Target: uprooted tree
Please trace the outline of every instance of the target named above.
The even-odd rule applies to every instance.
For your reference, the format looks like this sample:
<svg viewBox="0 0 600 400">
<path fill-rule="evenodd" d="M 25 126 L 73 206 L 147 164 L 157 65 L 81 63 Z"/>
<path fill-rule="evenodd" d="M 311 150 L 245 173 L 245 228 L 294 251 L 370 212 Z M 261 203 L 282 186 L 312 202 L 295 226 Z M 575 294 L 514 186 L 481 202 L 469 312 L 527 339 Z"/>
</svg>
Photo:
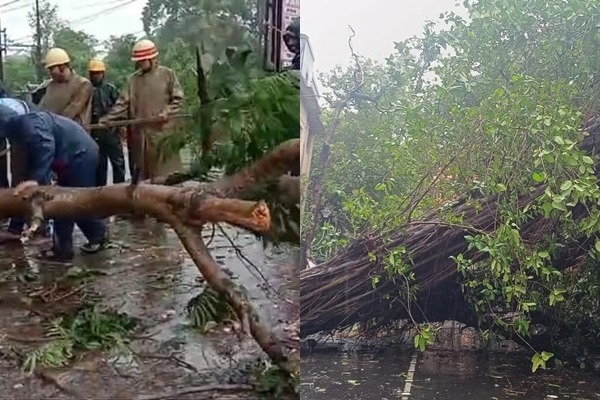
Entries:
<svg viewBox="0 0 600 400">
<path fill-rule="evenodd" d="M 358 323 L 365 327 L 381 328 L 391 321 L 411 318 L 423 340 L 430 340 L 427 323 L 452 318 L 519 339 L 534 349 L 534 366 L 543 366 L 550 350 L 582 358 L 598 350 L 600 274 L 595 266 L 600 256 L 599 228 L 600 192 L 595 171 L 598 139 L 597 69 L 599 65 L 598 4 L 575 0 L 563 8 L 560 1 L 507 2 L 479 1 L 475 4 L 465 1 L 469 22 L 454 13 L 442 14 L 443 30 L 428 22 L 423 37 L 396 43 L 396 51 L 382 64 L 364 61 L 365 88 L 387 88 L 377 102 L 354 99 L 339 122 L 329 164 L 324 173 L 322 205 L 332 212 L 317 216 L 317 231 L 310 251 L 319 265 L 301 273 L 301 335 L 346 328 Z M 337 69 L 327 76 L 326 86 L 339 99 L 352 90 L 355 71 Z M 532 334 L 541 324 L 547 333 L 540 338 Z"/>
<path fill-rule="evenodd" d="M 30 218 L 32 231 L 46 218 L 74 218 L 82 216 L 94 216 L 103 217 L 118 214 L 142 214 L 149 215 L 171 226 L 210 287 L 228 300 L 238 316 L 243 333 L 251 335 L 276 365 L 291 376 L 298 376 L 298 344 L 293 337 L 287 338 L 276 337 L 267 325 L 262 322 L 246 296 L 228 277 L 210 255 L 201 235 L 201 229 L 205 224 L 225 222 L 261 235 L 268 234 L 272 226 L 269 208 L 260 198 L 274 198 L 256 188 L 267 187 L 272 191 L 280 189 L 284 201 L 299 202 L 289 190 L 290 186 L 299 185 L 298 179 L 287 176 L 287 172 L 296 168 L 299 162 L 299 140 L 295 139 L 282 143 L 271 152 L 247 168 L 213 183 L 203 185 L 199 188 L 185 188 L 145 183 L 135 185 L 121 184 L 96 188 L 68 188 L 53 186 L 37 186 L 26 188 L 21 195 L 15 195 L 13 189 L 0 189 L 0 218 L 24 216 Z"/>
</svg>

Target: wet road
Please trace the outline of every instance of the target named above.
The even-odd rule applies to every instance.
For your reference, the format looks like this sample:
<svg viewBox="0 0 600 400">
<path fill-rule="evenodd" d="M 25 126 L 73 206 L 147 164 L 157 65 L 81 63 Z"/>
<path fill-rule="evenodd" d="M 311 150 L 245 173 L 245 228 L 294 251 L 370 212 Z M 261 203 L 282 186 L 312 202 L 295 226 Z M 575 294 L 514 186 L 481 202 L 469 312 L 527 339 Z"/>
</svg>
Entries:
<svg viewBox="0 0 600 400">
<path fill-rule="evenodd" d="M 42 321 L 71 311 L 79 306 L 83 296 L 94 297 L 101 305 L 114 308 L 140 320 L 146 330 L 141 334 L 152 337 L 135 340 L 130 346 L 138 356 L 118 354 L 88 354 L 71 368 L 51 372 L 53 386 L 45 384 L 40 379 L 22 373 L 11 350 L 35 347 L 38 343 L 16 343 L 8 339 L 0 341 L 0 390 L 3 398 L 45 399 L 50 398 L 134 398 L 139 395 L 215 382 L 239 381 L 239 374 L 235 370 L 240 363 L 263 354 L 252 339 L 240 341 L 235 334 L 218 331 L 204 336 L 189 328 L 185 308 L 188 301 L 201 292 L 203 286 L 197 269 L 183 249 L 174 233 L 153 220 L 137 223 L 117 219 L 111 226 L 111 236 L 115 246 L 105 252 L 92 256 L 78 256 L 72 265 L 94 271 L 101 271 L 104 275 L 94 277 L 86 287 L 62 300 L 45 303 L 31 298 L 26 292 L 33 286 L 50 287 L 52 282 L 68 273 L 70 266 L 40 263 L 34 257 L 39 248 L 33 246 L 5 245 L 0 248 L 0 337 L 39 338 L 43 333 Z M 283 321 L 293 320 L 298 311 L 298 300 L 295 259 L 299 256 L 290 248 L 264 250 L 255 237 L 239 230 L 225 227 L 225 231 L 236 247 L 217 229 L 209 246 L 214 257 L 237 282 L 243 284 L 262 318 L 273 326 L 280 327 Z M 203 232 L 207 242 L 212 235 L 212 228 Z M 83 244 L 83 236 L 77 230 L 76 243 Z M 72 390 L 77 394 L 65 394 L 65 389 Z M 245 398 L 235 393 L 232 398 Z"/>
<path fill-rule="evenodd" d="M 564 368 L 541 371 L 532 374 L 527 359 L 502 356 L 485 356 L 474 354 L 427 353 L 415 355 L 388 352 L 384 354 L 330 354 L 302 355 L 302 398 L 314 400 L 330 400 L 334 399 L 355 400 L 500 400 L 516 399 L 541 400 L 554 398 L 563 399 L 600 399 L 600 378 L 594 375 Z"/>
</svg>

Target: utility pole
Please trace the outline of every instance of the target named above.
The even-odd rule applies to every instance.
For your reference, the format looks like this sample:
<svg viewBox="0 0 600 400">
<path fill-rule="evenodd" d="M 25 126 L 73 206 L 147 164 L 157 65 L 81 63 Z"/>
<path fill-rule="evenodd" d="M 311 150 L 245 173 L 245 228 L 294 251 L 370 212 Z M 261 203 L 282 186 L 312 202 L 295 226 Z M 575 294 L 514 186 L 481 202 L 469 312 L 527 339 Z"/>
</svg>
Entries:
<svg viewBox="0 0 600 400">
<path fill-rule="evenodd" d="M 7 51 L 7 47 L 6 28 L 2 28 L 1 30 L 0 28 L 0 82 L 4 82 L 5 78 L 4 73 L 4 55 L 5 57 Z"/>
<path fill-rule="evenodd" d="M 281 50 L 282 36 L 283 14 L 283 0 L 266 0 L 266 12 L 265 19 L 266 23 L 264 41 L 265 39 L 265 49 L 266 69 L 270 71 L 281 71 Z"/>
<path fill-rule="evenodd" d="M 42 82 L 44 78 L 44 72 L 42 60 L 41 35 L 41 24 L 40 17 L 39 0 L 35 0 L 36 29 L 36 66 L 37 78 L 38 82 Z"/>
<path fill-rule="evenodd" d="M 4 82 L 4 56 L 7 50 L 6 32 L 6 28 L 1 29 L 1 21 L 0 24 L 0 82 Z"/>
</svg>

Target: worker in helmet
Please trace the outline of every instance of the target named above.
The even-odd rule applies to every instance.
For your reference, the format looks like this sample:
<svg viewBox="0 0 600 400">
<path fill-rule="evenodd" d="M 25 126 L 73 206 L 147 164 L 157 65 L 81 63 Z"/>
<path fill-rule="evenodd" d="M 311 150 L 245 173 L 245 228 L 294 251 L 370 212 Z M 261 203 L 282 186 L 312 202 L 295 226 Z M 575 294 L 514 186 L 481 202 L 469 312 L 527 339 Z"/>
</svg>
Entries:
<svg viewBox="0 0 600 400">
<path fill-rule="evenodd" d="M 119 132 L 116 128 L 107 128 L 105 129 L 95 129 L 90 132 L 92 136 L 98 145 L 99 149 L 99 162 L 97 168 L 97 175 L 96 180 L 97 186 L 105 186 L 107 182 L 107 176 L 108 160 L 111 163 L 113 175 L 113 183 L 120 183 L 125 181 L 125 163 L 123 149 Z M 97 124 L 100 118 L 106 115 L 115 104 L 119 96 L 118 90 L 111 84 L 105 81 L 105 74 L 106 68 L 103 61 L 96 59 L 91 59 L 88 65 L 89 78 L 94 88 L 92 100 L 92 111 L 91 124 Z"/>
<path fill-rule="evenodd" d="M 26 150 L 26 180 L 18 185 L 15 189 L 16 194 L 25 187 L 33 185 L 50 185 L 52 172 L 56 173 L 58 185 L 66 187 L 94 187 L 98 150 L 98 146 L 85 129 L 72 120 L 51 112 L 37 110 L 23 101 L 11 98 L 1 98 L 0 103 L 0 139 L 8 139 L 11 145 L 18 144 Z M 53 245 L 51 250 L 43 254 L 44 258 L 55 261 L 69 261 L 73 256 L 73 241 L 72 236 L 75 222 L 89 241 L 79 249 L 86 253 L 95 253 L 103 249 L 107 241 L 107 229 L 102 220 L 95 218 L 81 218 L 75 221 L 61 218 L 54 221 Z"/>
<path fill-rule="evenodd" d="M 49 72 L 51 79 L 42 98 L 38 104 L 41 108 L 66 117 L 75 121 L 82 125 L 86 125 L 90 123 L 91 117 L 91 105 L 93 90 L 91 82 L 84 77 L 78 75 L 72 68 L 70 64 L 71 60 L 66 51 L 60 48 L 52 48 L 47 53 L 45 59 L 45 67 Z"/>
<path fill-rule="evenodd" d="M 181 169 L 181 158 L 178 150 L 168 149 L 160 145 L 161 140 L 168 135 L 174 128 L 171 116 L 179 112 L 183 102 L 183 91 L 173 70 L 158 64 L 157 60 L 158 50 L 152 41 L 145 39 L 136 43 L 133 47 L 131 60 L 136 63 L 136 72 L 128 78 L 126 89 L 121 93 L 121 97 L 107 116 L 101 118 L 100 123 L 108 121 L 128 118 L 132 119 L 157 117 L 161 119 L 158 123 L 142 125 L 131 125 L 128 139 L 129 157 L 133 168 L 132 175 L 133 179 L 151 179 L 155 177 L 168 175 Z"/>
<path fill-rule="evenodd" d="M 300 69 L 300 20 L 298 16 L 287 28 L 283 36 L 284 42 L 289 51 L 294 54 L 292 61 L 291 69 L 298 70 Z"/>
</svg>

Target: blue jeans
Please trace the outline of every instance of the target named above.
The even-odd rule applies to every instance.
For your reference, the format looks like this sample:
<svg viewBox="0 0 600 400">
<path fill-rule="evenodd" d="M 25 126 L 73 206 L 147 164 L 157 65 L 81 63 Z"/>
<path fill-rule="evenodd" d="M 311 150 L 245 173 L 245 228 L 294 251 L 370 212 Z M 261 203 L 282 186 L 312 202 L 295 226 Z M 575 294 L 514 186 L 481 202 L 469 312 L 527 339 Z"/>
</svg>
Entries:
<svg viewBox="0 0 600 400">
<path fill-rule="evenodd" d="M 90 217 L 74 220 L 70 219 L 58 218 L 54 220 L 53 251 L 55 254 L 66 255 L 73 255 L 73 231 L 75 223 L 79 227 L 88 241 L 93 244 L 100 243 L 105 240 L 107 231 L 106 225 L 103 220 L 95 217 Z M 76 156 L 69 164 L 65 170 L 58 175 L 58 186 L 69 187 L 96 187 L 96 170 L 98 159 L 98 155 L 96 151 L 90 149 Z"/>
</svg>

